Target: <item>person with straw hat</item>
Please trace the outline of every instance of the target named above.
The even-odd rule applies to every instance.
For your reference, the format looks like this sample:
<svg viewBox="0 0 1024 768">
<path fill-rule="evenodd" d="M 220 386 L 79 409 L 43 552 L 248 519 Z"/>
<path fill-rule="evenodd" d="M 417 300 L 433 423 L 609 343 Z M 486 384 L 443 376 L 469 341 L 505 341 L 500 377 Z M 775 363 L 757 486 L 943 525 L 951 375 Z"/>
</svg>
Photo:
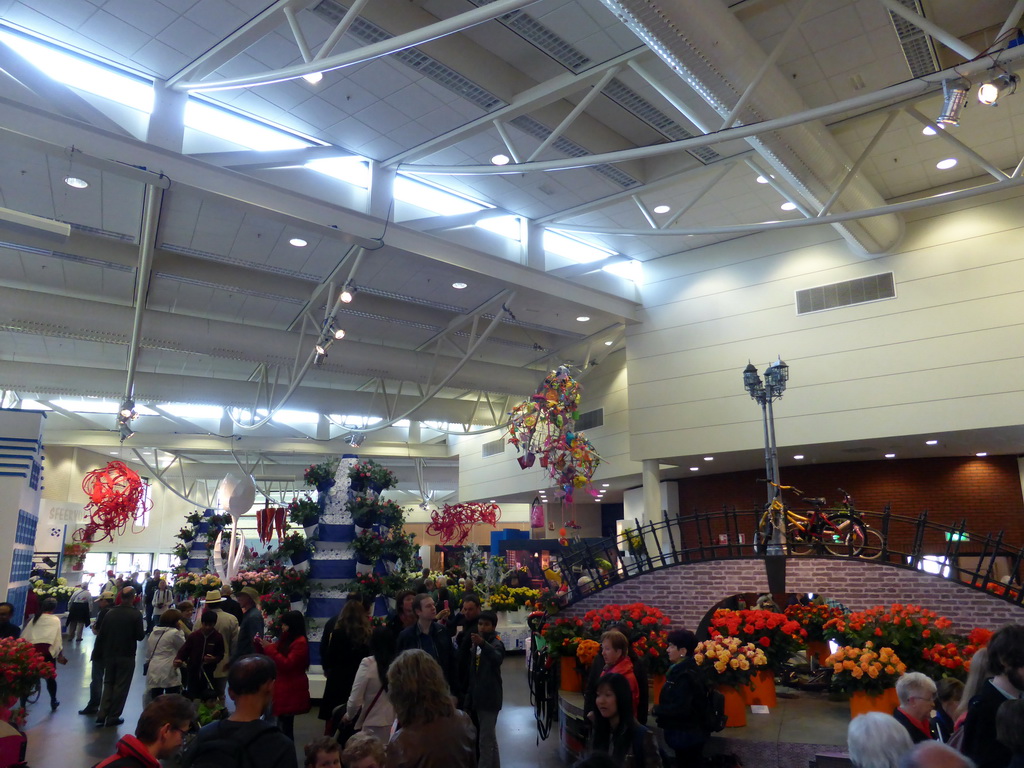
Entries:
<svg viewBox="0 0 1024 768">
<path fill-rule="evenodd" d="M 253 642 L 255 637 L 263 638 L 265 629 L 264 618 L 260 608 L 260 594 L 252 587 L 245 587 L 237 594 L 237 599 L 243 610 L 243 616 L 239 624 L 238 635 L 238 641 L 231 653 L 231 661 L 257 652 Z"/>
<path fill-rule="evenodd" d="M 213 610 L 217 616 L 215 628 L 224 640 L 224 655 L 214 670 L 213 682 L 219 698 L 223 703 L 225 696 L 230 660 L 239 642 L 239 621 L 224 609 L 225 602 L 220 590 L 209 590 L 206 595 L 204 610 Z M 197 627 L 194 632 L 201 630 Z"/>
</svg>

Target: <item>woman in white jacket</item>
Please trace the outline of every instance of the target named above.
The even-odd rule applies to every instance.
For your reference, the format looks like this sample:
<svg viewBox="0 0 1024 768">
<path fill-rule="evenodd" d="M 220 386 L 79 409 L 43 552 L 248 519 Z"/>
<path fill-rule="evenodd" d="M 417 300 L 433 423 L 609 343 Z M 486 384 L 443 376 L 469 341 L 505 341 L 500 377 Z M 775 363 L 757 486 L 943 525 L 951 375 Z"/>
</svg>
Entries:
<svg viewBox="0 0 1024 768">
<path fill-rule="evenodd" d="M 147 642 L 147 653 L 148 671 L 146 677 L 146 683 L 149 699 L 165 693 L 180 693 L 182 685 L 180 672 L 173 663 L 179 650 L 185 644 L 186 636 L 178 626 L 182 614 L 176 609 L 167 609 L 160 617 L 160 624 L 151 633 Z"/>
<path fill-rule="evenodd" d="M 371 656 L 366 657 L 360 662 L 346 708 L 346 713 L 343 720 L 347 722 L 356 717 L 355 730 L 364 730 L 377 736 L 384 745 L 388 743 L 395 714 L 386 689 L 387 672 L 395 656 L 395 639 L 391 629 L 384 627 L 379 627 L 373 630 L 370 643 Z"/>
<path fill-rule="evenodd" d="M 63 645 L 61 621 L 54 613 L 58 602 L 52 596 L 43 600 L 40 607 L 41 612 L 28 622 L 21 635 L 21 639 L 25 640 L 34 645 L 47 661 L 52 663 L 59 661 L 63 664 L 68 662 L 62 654 Z M 56 675 L 55 677 L 46 679 L 46 685 L 50 698 L 51 711 L 56 710 L 60 704 L 57 698 L 57 690 Z"/>
</svg>

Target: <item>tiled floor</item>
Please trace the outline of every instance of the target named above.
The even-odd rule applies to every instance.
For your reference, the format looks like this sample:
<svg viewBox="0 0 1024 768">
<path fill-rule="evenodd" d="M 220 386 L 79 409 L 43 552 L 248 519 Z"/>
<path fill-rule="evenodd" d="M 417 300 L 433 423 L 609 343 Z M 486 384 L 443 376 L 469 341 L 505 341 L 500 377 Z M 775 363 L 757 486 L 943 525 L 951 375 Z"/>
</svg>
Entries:
<svg viewBox="0 0 1024 768">
<path fill-rule="evenodd" d="M 27 759 L 30 768 L 89 768 L 111 753 L 118 738 L 123 734 L 132 732 L 142 708 L 143 679 L 141 673 L 143 654 L 138 654 L 138 667 L 124 715 L 125 724 L 118 728 L 96 728 L 93 717 L 77 715 L 88 699 L 89 665 L 88 656 L 92 646 L 92 637 L 80 643 L 72 643 L 64 649 L 70 663 L 58 669 L 58 695 L 61 707 L 51 714 L 46 693 L 30 709 L 27 727 L 28 742 Z M 537 745 L 537 734 L 526 681 L 524 657 L 519 654 L 507 657 L 503 672 L 505 703 L 498 721 L 498 737 L 503 768 L 559 768 L 557 730 L 545 741 Z M 295 729 L 296 741 L 299 746 L 322 733 L 323 723 L 311 714 L 296 718 Z"/>
</svg>

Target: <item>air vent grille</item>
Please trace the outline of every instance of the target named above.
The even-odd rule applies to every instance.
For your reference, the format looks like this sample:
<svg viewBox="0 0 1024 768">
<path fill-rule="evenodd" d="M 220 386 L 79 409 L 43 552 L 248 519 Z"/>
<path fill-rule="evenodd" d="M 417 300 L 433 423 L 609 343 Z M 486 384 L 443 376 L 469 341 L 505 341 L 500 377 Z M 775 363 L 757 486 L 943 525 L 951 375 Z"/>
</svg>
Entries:
<svg viewBox="0 0 1024 768">
<path fill-rule="evenodd" d="M 487 458 L 504 453 L 505 447 L 505 442 L 503 438 L 499 438 L 482 444 L 481 451 L 482 458 Z"/>
<path fill-rule="evenodd" d="M 528 135 L 541 140 L 547 139 L 551 132 L 545 125 L 528 116 L 522 115 L 509 122 Z M 609 164 L 593 166 L 592 170 L 604 176 L 614 183 L 624 188 L 628 188 L 638 185 L 639 181 L 628 174 Z M 583 157 L 591 154 L 588 150 L 563 136 L 555 140 L 552 145 L 555 150 L 569 157 Z"/>
<path fill-rule="evenodd" d="M 514 11 L 496 19 L 501 23 L 572 71 L 577 72 L 590 63 L 591 59 L 549 28 L 528 13 L 521 11 Z M 477 6 L 484 6 L 494 2 L 494 0 L 470 0 Z"/>
<path fill-rule="evenodd" d="M 895 298 L 894 274 L 890 272 L 802 290 L 796 292 L 797 315 L 799 315 Z"/>
<path fill-rule="evenodd" d="M 477 106 L 486 112 L 505 106 L 506 102 L 477 84 L 416 48 L 408 48 L 392 55 L 399 61 L 445 88 Z M 352 23 L 348 34 L 366 44 L 371 44 L 394 37 L 382 28 L 360 17 Z M 348 8 L 333 0 L 322 0 L 313 11 L 319 15 L 335 23 L 340 22 Z"/>
<path fill-rule="evenodd" d="M 656 107 L 617 78 L 613 78 L 605 88 L 602 93 L 632 114 L 666 137 L 674 141 L 694 138 L 692 133 Z M 707 164 L 721 159 L 720 155 L 709 147 L 702 147 L 690 151 L 688 153 Z"/>
<path fill-rule="evenodd" d="M 902 17 L 889 10 L 889 15 L 898 37 L 912 77 L 921 77 L 935 72 L 939 69 L 937 57 L 932 39 L 923 31 Z M 924 16 L 924 12 L 920 0 L 898 0 L 902 5 L 919 15 Z"/>
<path fill-rule="evenodd" d="M 580 414 L 574 423 L 575 429 L 578 431 L 593 429 L 603 426 L 604 422 L 603 417 L 603 408 L 599 408 Z"/>
</svg>

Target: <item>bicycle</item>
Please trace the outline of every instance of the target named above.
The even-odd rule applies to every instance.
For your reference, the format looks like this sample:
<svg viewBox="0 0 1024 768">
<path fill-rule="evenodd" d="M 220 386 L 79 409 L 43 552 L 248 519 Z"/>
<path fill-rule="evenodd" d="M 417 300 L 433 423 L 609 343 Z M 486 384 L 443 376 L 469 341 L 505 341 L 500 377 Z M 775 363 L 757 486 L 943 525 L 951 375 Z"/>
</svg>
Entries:
<svg viewBox="0 0 1024 768">
<path fill-rule="evenodd" d="M 839 493 L 843 495 L 839 506 L 840 512 L 847 515 L 856 520 L 863 526 L 865 533 L 865 542 L 859 557 L 863 559 L 873 560 L 880 557 L 884 548 L 885 539 L 881 532 L 867 524 L 863 519 L 863 512 L 856 509 L 851 495 L 842 488 L 838 488 Z"/>
<path fill-rule="evenodd" d="M 800 556 L 823 550 L 835 556 L 859 557 L 863 549 L 868 536 L 863 521 L 843 512 L 824 511 L 825 499 L 818 497 L 801 499 L 812 506 L 811 512 L 805 514 L 792 510 L 782 499 L 782 491 L 792 491 L 802 496 L 803 492 L 793 486 L 785 486 L 768 481 L 780 491 L 765 508 L 754 535 L 755 552 L 764 553 L 772 541 L 775 529 L 784 523 L 786 527 L 787 546 L 789 553 Z"/>
</svg>

